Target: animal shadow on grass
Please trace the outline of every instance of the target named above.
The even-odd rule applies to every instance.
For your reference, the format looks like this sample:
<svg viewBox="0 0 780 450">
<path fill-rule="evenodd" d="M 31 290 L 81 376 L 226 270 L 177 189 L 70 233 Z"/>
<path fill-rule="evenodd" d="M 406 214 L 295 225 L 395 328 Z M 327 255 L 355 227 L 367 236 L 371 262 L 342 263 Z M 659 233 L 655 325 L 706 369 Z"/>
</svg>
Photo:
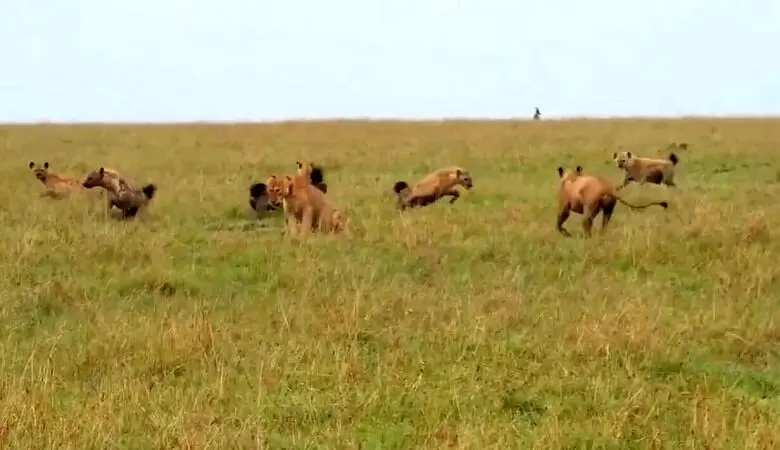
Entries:
<svg viewBox="0 0 780 450">
<path fill-rule="evenodd" d="M 204 229 L 211 231 L 277 231 L 281 229 L 281 225 L 274 223 L 282 216 L 276 211 L 265 211 L 259 214 L 254 211 L 249 210 L 236 206 L 227 209 L 222 216 L 203 216 Z"/>
</svg>

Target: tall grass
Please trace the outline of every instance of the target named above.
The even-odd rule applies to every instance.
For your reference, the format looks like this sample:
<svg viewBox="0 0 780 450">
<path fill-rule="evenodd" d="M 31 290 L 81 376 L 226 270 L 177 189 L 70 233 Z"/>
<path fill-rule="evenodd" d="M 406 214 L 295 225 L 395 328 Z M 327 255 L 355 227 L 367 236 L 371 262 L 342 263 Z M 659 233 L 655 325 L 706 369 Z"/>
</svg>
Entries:
<svg viewBox="0 0 780 450">
<path fill-rule="evenodd" d="M 780 285 L 778 120 L 741 120 L 395 123 L 333 123 L 215 126 L 48 126 L 0 128 L 4 146 L 2 161 L 0 263 L 0 442 L 8 448 L 521 448 L 773 448 L 780 444 Z M 670 208 L 633 211 L 619 204 L 608 231 L 584 240 L 578 215 L 566 222 L 575 237 L 567 240 L 555 231 L 556 168 L 577 166 L 617 181 L 623 176 L 609 159 L 618 148 L 646 156 L 662 156 L 669 141 L 687 141 L 691 148 L 679 151 L 677 189 L 631 185 L 620 192 L 630 200 L 666 199 Z M 294 172 L 296 159 L 312 160 L 325 168 L 330 197 L 348 213 L 356 239 L 348 241 L 318 236 L 302 240 L 284 238 L 279 215 L 257 222 L 248 209 L 248 186 L 269 176 Z M 98 194 L 60 201 L 38 198 L 43 187 L 26 167 L 31 159 L 79 177 L 102 165 L 123 171 L 139 183 L 154 182 L 160 188 L 149 209 L 129 223 L 106 218 Z M 453 163 L 471 170 L 476 187 L 458 200 L 400 214 L 394 208 L 391 185 L 398 180 L 414 181 L 430 170 Z"/>
</svg>

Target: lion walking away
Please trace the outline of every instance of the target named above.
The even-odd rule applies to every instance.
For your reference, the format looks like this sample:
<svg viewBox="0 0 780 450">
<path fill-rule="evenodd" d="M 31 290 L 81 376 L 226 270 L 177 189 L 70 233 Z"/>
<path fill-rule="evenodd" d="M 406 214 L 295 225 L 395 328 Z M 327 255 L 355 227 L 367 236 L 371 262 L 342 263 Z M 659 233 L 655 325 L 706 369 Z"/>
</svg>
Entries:
<svg viewBox="0 0 780 450">
<path fill-rule="evenodd" d="M 618 196 L 611 182 L 600 177 L 583 175 L 581 166 L 577 166 L 574 171 L 558 167 L 557 171 L 560 179 L 557 222 L 557 228 L 560 233 L 567 237 L 571 235 L 563 226 L 571 212 L 584 215 L 583 228 L 586 236 L 590 236 L 594 219 L 601 213 L 602 217 L 602 232 L 606 229 L 618 201 L 634 209 L 641 209 L 657 205 L 665 209 L 669 206 L 665 201 L 637 205 L 627 202 Z"/>
</svg>

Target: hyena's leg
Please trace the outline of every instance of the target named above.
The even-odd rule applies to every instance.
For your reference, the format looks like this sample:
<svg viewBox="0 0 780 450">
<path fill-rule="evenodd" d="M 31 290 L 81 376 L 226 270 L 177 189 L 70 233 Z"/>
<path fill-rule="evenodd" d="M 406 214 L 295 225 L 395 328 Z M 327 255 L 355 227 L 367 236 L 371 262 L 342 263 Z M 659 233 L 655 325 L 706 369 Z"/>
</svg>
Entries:
<svg viewBox="0 0 780 450">
<path fill-rule="evenodd" d="M 460 194 L 457 189 L 453 188 L 447 190 L 442 193 L 442 196 L 447 196 L 451 197 L 450 201 L 448 202 L 451 204 L 455 202 L 460 196 Z"/>
</svg>

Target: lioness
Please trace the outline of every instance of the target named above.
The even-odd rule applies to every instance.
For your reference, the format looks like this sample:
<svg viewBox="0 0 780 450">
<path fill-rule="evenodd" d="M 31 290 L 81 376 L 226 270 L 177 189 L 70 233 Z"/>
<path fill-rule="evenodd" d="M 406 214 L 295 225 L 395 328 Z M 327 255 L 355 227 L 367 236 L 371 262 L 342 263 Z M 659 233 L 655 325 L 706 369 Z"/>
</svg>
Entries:
<svg viewBox="0 0 780 450">
<path fill-rule="evenodd" d="M 611 182 L 600 177 L 583 175 L 581 166 L 577 166 L 574 171 L 557 168 L 560 180 L 560 185 L 558 194 L 559 202 L 557 221 L 557 230 L 566 237 L 571 234 L 562 226 L 572 212 L 584 215 L 583 227 L 586 235 L 590 237 L 593 222 L 597 215 L 603 212 L 602 225 L 602 231 L 607 227 L 618 201 L 634 209 L 646 208 L 650 206 L 658 205 L 664 208 L 668 208 L 668 203 L 664 201 L 650 203 L 642 205 L 635 205 L 621 199 L 616 193 L 614 186 Z"/>
</svg>

